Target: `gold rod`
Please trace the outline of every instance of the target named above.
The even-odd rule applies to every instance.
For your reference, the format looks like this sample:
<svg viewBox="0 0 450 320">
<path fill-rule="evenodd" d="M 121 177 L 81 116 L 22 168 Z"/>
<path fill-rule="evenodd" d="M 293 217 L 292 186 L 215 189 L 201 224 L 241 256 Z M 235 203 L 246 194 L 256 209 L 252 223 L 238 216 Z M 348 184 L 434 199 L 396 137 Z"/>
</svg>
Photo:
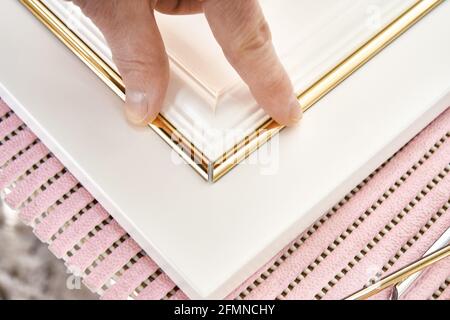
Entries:
<svg viewBox="0 0 450 320">
<path fill-rule="evenodd" d="M 409 265 L 386 277 L 382 279 L 376 283 L 353 294 L 346 298 L 345 300 L 363 300 L 368 298 L 382 291 L 399 283 L 414 274 L 439 261 L 450 256 L 450 245 L 447 246 Z"/>
</svg>

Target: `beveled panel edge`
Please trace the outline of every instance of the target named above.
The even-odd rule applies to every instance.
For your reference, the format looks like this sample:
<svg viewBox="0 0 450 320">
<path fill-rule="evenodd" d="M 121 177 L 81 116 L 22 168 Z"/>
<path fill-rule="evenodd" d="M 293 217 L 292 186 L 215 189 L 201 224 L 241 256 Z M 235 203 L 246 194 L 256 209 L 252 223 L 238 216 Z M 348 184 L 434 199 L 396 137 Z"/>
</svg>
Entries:
<svg viewBox="0 0 450 320">
<path fill-rule="evenodd" d="M 269 119 L 251 134 L 247 136 L 216 160 L 212 161 L 205 156 L 201 150 L 197 147 L 163 116 L 160 114 L 157 118 L 149 127 L 154 131 L 188 164 L 204 179 L 210 182 L 216 182 L 282 130 L 284 126 L 278 124 L 273 119 Z M 435 8 L 445 0 L 419 0 L 380 31 L 332 69 L 304 91 L 299 94 L 298 98 L 301 108 L 305 112 L 317 102 L 360 68 Z M 85 43 L 66 26 L 41 0 L 19 0 L 27 8 L 99 77 L 123 100 L 125 99 L 125 87 L 120 76 Z"/>
<path fill-rule="evenodd" d="M 123 100 L 125 100 L 125 87 L 121 77 L 114 69 L 99 56 L 83 41 L 40 0 L 18 0 L 40 21 L 67 47 L 78 57 L 111 89 Z M 211 161 L 192 143 L 163 116 L 160 114 L 149 127 L 156 133 L 187 163 L 204 179 L 209 181 L 209 170 Z"/>
<path fill-rule="evenodd" d="M 297 96 L 298 100 L 303 111 L 307 110 L 351 75 L 404 33 L 416 23 L 439 5 L 445 0 L 419 0 L 375 35 L 362 45 L 355 51 L 304 91 Z M 213 173 L 212 182 L 217 181 L 230 171 L 237 165 L 284 128 L 273 120 L 269 119 L 253 133 L 241 141 L 215 161 L 213 165 Z"/>
</svg>

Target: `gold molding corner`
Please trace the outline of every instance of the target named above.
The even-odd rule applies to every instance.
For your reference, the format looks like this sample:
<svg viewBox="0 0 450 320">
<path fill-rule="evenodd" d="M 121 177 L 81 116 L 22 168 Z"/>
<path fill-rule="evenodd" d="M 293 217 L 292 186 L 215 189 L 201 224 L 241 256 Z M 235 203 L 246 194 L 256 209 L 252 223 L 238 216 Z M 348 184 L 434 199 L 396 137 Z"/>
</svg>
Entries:
<svg viewBox="0 0 450 320">
<path fill-rule="evenodd" d="M 355 51 L 304 91 L 298 95 L 298 100 L 303 111 L 307 110 L 346 79 L 410 28 L 417 22 L 445 0 L 419 0 Z M 217 181 L 244 159 L 279 132 L 285 127 L 277 124 L 274 120 L 270 119 L 248 137 L 244 139 L 213 163 L 213 174 L 212 181 Z"/>
<path fill-rule="evenodd" d="M 115 70 L 98 55 L 80 38 L 40 0 L 18 0 L 40 21 L 65 45 L 77 56 L 103 81 L 123 100 L 125 100 L 125 87 L 121 77 Z M 163 116 L 159 115 L 155 121 L 148 125 L 199 174 L 204 180 L 209 180 L 210 165 L 211 161 L 197 148 Z"/>
<path fill-rule="evenodd" d="M 331 70 L 304 91 L 297 96 L 303 112 L 307 110 L 362 66 L 444 1 L 445 0 L 418 0 L 418 1 Z M 198 173 L 203 178 L 208 181 L 216 182 L 237 165 L 283 129 L 284 127 L 270 119 L 216 160 L 212 161 L 205 156 L 202 151 L 198 148 L 165 118 L 161 115 L 149 126 Z M 18 0 L 25 6 L 100 78 L 121 98 L 125 99 L 125 88 L 120 75 L 103 60 L 69 28 L 40 0 Z"/>
</svg>

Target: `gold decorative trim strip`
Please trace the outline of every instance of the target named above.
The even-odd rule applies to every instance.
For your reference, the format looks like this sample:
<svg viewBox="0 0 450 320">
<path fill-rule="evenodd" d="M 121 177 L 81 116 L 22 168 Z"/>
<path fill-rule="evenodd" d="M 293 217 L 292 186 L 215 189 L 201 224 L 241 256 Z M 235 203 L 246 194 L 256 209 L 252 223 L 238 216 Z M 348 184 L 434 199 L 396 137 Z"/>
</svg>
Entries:
<svg viewBox="0 0 450 320">
<path fill-rule="evenodd" d="M 335 67 L 303 92 L 298 95 L 299 102 L 303 111 L 307 110 L 372 58 L 380 52 L 422 18 L 445 0 L 420 0 L 389 24 L 360 47 L 356 51 L 346 58 Z M 284 128 L 271 119 L 270 119 L 248 137 L 243 140 L 225 154 L 213 164 L 213 174 L 212 181 L 217 181 L 240 162 L 279 132 Z"/>
<path fill-rule="evenodd" d="M 83 41 L 40 0 L 20 0 L 32 13 L 38 19 L 61 41 L 77 56 L 102 80 L 123 100 L 125 99 L 125 87 L 119 74 L 107 63 L 99 56 Z M 159 115 L 155 121 L 148 125 L 202 177 L 206 180 L 209 180 L 210 165 L 211 161 L 197 148 L 163 116 Z"/>
<path fill-rule="evenodd" d="M 238 164 L 281 131 L 285 127 L 277 124 L 274 120 L 270 119 L 216 160 L 212 161 L 164 117 L 160 114 L 157 119 L 149 126 L 168 144 L 198 173 L 207 181 L 216 182 Z M 307 89 L 297 96 L 303 111 L 308 109 L 396 39 L 436 7 L 444 2 L 444 0 L 419 0 L 392 22 L 384 28 Z M 19 0 L 74 53 L 121 98 L 125 99 L 125 88 L 120 76 L 85 43 L 60 20 L 41 0 Z"/>
</svg>

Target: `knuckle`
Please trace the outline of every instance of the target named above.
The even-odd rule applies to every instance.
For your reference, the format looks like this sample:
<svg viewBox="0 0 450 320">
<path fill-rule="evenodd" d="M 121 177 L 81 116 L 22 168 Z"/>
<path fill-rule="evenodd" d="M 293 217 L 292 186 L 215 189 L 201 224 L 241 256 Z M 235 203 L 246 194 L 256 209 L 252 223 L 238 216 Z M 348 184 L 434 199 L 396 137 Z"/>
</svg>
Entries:
<svg viewBox="0 0 450 320">
<path fill-rule="evenodd" d="M 122 55 L 114 55 L 114 61 L 115 63 L 121 71 L 121 73 L 127 74 L 132 73 L 139 73 L 149 69 L 148 67 L 148 63 L 140 59 L 136 58 L 123 57 Z"/>
<path fill-rule="evenodd" d="M 113 21 L 113 19 L 116 9 L 117 4 L 115 0 L 108 1 L 90 0 L 74 0 L 73 3 L 79 7 L 83 13 L 87 16 L 97 25 L 101 28 L 103 27 L 107 27 L 109 21 Z"/>
<path fill-rule="evenodd" d="M 104 6 L 101 5 L 100 1 L 77 0 L 76 0 L 72 1 L 87 15 L 91 17 L 99 16 Z"/>
<path fill-rule="evenodd" d="M 284 92 L 283 88 L 284 89 L 289 86 L 290 82 L 289 79 L 283 69 L 279 68 L 272 68 L 271 72 L 269 77 L 263 77 L 261 78 L 261 82 L 264 87 L 269 88 L 275 92 Z"/>
<path fill-rule="evenodd" d="M 272 42 L 272 38 L 269 26 L 265 20 L 262 19 L 256 23 L 256 25 L 248 30 L 243 30 L 243 32 L 239 32 L 239 35 L 235 39 L 234 43 L 232 43 L 229 52 L 229 56 L 235 59 L 240 59 L 246 56 L 253 56 L 263 54 L 271 46 Z"/>
<path fill-rule="evenodd" d="M 145 83 L 150 81 L 151 79 L 165 76 L 166 73 L 168 73 L 168 64 L 167 60 L 162 57 L 158 58 L 150 59 L 142 57 L 133 57 L 127 54 L 114 54 L 114 61 L 123 77 L 128 78 L 132 78 L 138 81 L 141 81 Z"/>
</svg>

